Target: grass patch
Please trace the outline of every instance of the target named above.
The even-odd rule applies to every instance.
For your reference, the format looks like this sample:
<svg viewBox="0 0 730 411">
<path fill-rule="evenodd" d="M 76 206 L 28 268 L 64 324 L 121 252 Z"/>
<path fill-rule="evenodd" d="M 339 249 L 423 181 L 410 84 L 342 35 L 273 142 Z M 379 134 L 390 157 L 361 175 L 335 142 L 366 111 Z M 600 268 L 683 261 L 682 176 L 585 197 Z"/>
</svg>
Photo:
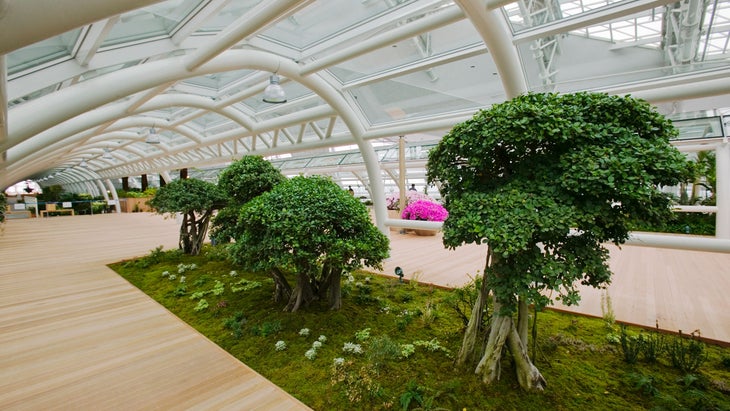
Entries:
<svg viewBox="0 0 730 411">
<path fill-rule="evenodd" d="M 284 313 L 283 306 L 272 303 L 273 282 L 264 276 L 244 272 L 221 258 L 221 247 L 207 247 L 201 256 L 191 257 L 172 251 L 153 250 L 149 256 L 113 264 L 111 268 L 231 354 L 315 410 L 443 409 L 452 410 L 590 410 L 691 409 L 730 410 L 730 350 L 708 345 L 703 347 L 701 366 L 689 373 L 673 367 L 669 355 L 659 353 L 655 361 L 647 361 L 640 355 L 633 364 L 626 363 L 620 337 L 650 340 L 636 329 L 607 325 L 605 321 L 549 311 L 539 314 L 536 365 L 549 383 L 544 394 L 526 393 L 520 390 L 512 372 L 509 356 L 505 356 L 501 380 L 489 387 L 483 386 L 472 370 L 456 370 L 452 360 L 461 345 L 463 318 L 453 307 L 454 292 L 362 272 L 354 273 L 351 279 L 343 278 L 343 308 L 332 312 L 324 302 L 297 313 Z"/>
</svg>

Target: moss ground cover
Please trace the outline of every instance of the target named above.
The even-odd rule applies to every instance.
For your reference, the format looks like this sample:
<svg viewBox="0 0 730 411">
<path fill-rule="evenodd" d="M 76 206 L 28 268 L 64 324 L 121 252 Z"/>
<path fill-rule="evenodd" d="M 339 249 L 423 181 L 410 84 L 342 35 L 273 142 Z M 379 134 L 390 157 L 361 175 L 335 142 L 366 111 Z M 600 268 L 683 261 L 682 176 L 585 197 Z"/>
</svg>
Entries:
<svg viewBox="0 0 730 411">
<path fill-rule="evenodd" d="M 331 312 L 325 302 L 295 313 L 282 312 L 283 304 L 272 303 L 273 282 L 264 276 L 242 272 L 225 259 L 224 247 L 206 247 L 200 256 L 187 256 L 175 251 L 154 250 L 147 256 L 111 265 L 119 274 L 230 353 L 314 409 L 319 410 L 435 409 L 458 410 L 598 410 L 681 409 L 730 410 L 730 349 L 702 344 L 690 345 L 691 340 L 618 326 L 610 321 L 548 311 L 537 313 L 538 334 L 534 357 L 549 385 L 542 395 L 522 392 L 509 369 L 511 359 L 504 359 L 502 378 L 495 384 L 486 388 L 470 370 L 455 369 L 452 359 L 461 345 L 463 323 L 453 308 L 455 292 L 359 271 L 343 281 L 343 309 Z M 664 349 L 653 363 L 645 358 L 643 350 L 632 364 L 626 361 L 624 345 L 640 340 L 644 348 L 649 337 L 661 337 L 663 345 L 682 343 L 683 350 L 675 349 L 675 356 L 702 358 L 700 367 L 692 372 L 680 371 Z"/>
</svg>

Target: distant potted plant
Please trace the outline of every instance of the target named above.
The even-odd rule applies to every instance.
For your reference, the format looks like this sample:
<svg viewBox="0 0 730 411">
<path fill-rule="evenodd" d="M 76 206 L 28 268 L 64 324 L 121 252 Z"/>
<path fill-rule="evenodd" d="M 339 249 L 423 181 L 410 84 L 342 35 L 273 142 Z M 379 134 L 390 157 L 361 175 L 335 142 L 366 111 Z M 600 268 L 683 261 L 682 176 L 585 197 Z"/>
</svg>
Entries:
<svg viewBox="0 0 730 411">
<path fill-rule="evenodd" d="M 433 201 L 423 200 L 418 200 L 409 204 L 403 211 L 401 215 L 401 219 L 425 221 L 433 221 L 440 222 L 445 220 L 448 216 L 448 211 L 440 204 Z M 436 235 L 436 230 L 414 229 L 414 232 L 418 235 Z"/>
</svg>

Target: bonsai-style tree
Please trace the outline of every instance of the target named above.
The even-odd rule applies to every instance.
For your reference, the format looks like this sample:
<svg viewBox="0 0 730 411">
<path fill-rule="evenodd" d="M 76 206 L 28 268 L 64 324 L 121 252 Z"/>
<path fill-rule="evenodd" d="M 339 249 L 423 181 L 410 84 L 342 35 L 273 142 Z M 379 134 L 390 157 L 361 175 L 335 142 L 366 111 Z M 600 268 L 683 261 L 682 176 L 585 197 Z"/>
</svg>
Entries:
<svg viewBox="0 0 730 411">
<path fill-rule="evenodd" d="M 232 258 L 248 270 L 272 275 L 276 285 L 275 299 L 288 301 L 284 311 L 295 311 L 315 300 L 328 298 L 331 309 L 339 309 L 341 305 L 341 278 L 344 273 L 360 268 L 364 265 L 379 268 L 389 253 L 389 240 L 372 224 L 366 207 L 329 179 L 322 177 L 304 177 L 298 176 L 277 185 L 271 190 L 257 197 L 245 204 L 241 211 L 239 227 L 243 230 L 236 237 L 236 242 L 231 247 Z M 297 279 L 294 288 L 288 283 L 287 276 L 293 276 Z"/>
<path fill-rule="evenodd" d="M 172 182 L 160 188 L 150 201 L 150 205 L 160 214 L 167 214 L 174 215 L 181 212 L 183 218 L 180 229 L 179 247 L 185 254 L 196 255 L 200 253 L 207 232 L 209 221 L 214 210 L 223 207 L 227 200 L 215 184 L 196 179 L 181 179 Z"/>
<path fill-rule="evenodd" d="M 229 203 L 225 208 L 221 209 L 213 219 L 210 237 L 220 243 L 226 243 L 236 237 L 237 233 L 243 230 L 238 225 L 238 218 L 241 206 L 262 193 L 269 191 L 276 185 L 286 179 L 271 163 L 259 156 L 245 156 L 229 166 L 219 175 L 218 186 L 229 198 Z"/>
<path fill-rule="evenodd" d="M 2 193 L 0 193 L 0 223 L 2 223 L 5 221 L 5 217 L 7 201 L 5 195 Z"/>
<path fill-rule="evenodd" d="M 660 185 L 674 185 L 687 176 L 688 164 L 683 155 L 669 144 L 669 139 L 677 133 L 671 123 L 645 102 L 631 98 L 592 93 L 572 94 L 528 94 L 477 113 L 473 118 L 455 126 L 430 153 L 427 168 L 429 182 L 439 182 L 449 216 L 443 226 L 445 247 L 454 248 L 465 243 L 488 244 L 488 252 L 484 280 L 457 358 L 457 364 L 476 365 L 475 371 L 487 385 L 499 377 L 504 343 L 512 354 L 519 384 L 527 390 L 543 390 L 546 381 L 529 358 L 527 350 L 528 304 L 541 308 L 550 303 L 552 294 L 566 304 L 578 303 L 577 283 L 598 287 L 607 285 L 611 276 L 605 242 L 622 243 L 629 237 L 629 224 L 636 220 L 655 221 L 670 217 L 670 199 L 658 190 Z M 478 335 L 490 292 L 494 302 L 491 321 L 485 336 Z"/>
</svg>

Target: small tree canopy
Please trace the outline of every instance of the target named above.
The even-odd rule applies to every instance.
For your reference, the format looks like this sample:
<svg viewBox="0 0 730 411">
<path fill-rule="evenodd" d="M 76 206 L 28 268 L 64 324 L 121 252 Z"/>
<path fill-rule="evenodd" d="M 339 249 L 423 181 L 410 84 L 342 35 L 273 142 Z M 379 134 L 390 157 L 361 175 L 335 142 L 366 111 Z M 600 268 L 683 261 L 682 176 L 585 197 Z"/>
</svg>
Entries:
<svg viewBox="0 0 730 411">
<path fill-rule="evenodd" d="M 327 178 L 315 176 L 311 177 L 295 177 L 275 186 L 272 190 L 253 199 L 242 208 L 240 216 L 240 225 L 243 229 L 232 248 L 234 260 L 249 270 L 258 272 L 275 273 L 279 272 L 295 274 L 309 279 L 309 284 L 298 284 L 295 294 L 310 287 L 314 293 L 321 293 L 333 284 L 338 290 L 335 298 L 339 300 L 339 284 L 341 273 L 366 266 L 379 267 L 389 252 L 389 241 L 372 223 L 366 207 Z M 296 298 L 306 304 L 309 299 L 308 295 Z"/>
<path fill-rule="evenodd" d="M 242 205 L 259 195 L 270 190 L 276 185 L 284 181 L 285 177 L 268 161 L 259 156 L 245 156 L 229 166 L 219 175 L 218 186 L 229 198 L 230 202 L 228 206 L 220 210 L 217 215 L 212 219 L 211 238 L 221 243 L 226 243 L 237 237 L 243 230 L 238 220 L 240 209 Z"/>
<path fill-rule="evenodd" d="M 658 186 L 676 184 L 688 175 L 687 160 L 668 143 L 677 134 L 671 123 L 646 103 L 632 98 L 593 93 L 572 94 L 529 94 L 479 112 L 473 118 L 454 127 L 429 154 L 428 177 L 430 182 L 439 181 L 449 216 L 444 225 L 444 244 L 452 248 L 465 243 L 487 243 L 496 256 L 494 269 L 501 274 L 488 280 L 499 297 L 512 300 L 513 296 L 529 294 L 532 300 L 542 305 L 548 302 L 539 291 L 546 289 L 557 291 L 568 304 L 576 302 L 578 297 L 572 285 L 576 279 L 593 286 L 607 283 L 611 276 L 606 262 L 607 252 L 601 244 L 608 241 L 621 245 L 628 237 L 630 223 L 634 221 L 656 221 L 670 217 L 670 198 L 659 191 Z"/>
<path fill-rule="evenodd" d="M 242 205 L 259 195 L 270 190 L 276 185 L 285 180 L 285 177 L 268 161 L 259 156 L 245 156 L 233 163 L 224 170 L 219 176 L 218 184 L 221 190 L 233 199 L 238 205 Z"/>
<path fill-rule="evenodd" d="M 202 213 L 208 210 L 219 208 L 226 204 L 227 199 L 215 184 L 193 178 L 176 180 L 160 188 L 155 195 L 150 201 L 150 205 L 160 214 L 188 213 L 193 212 L 198 213 Z"/>
<path fill-rule="evenodd" d="M 207 232 L 208 226 L 213 210 L 225 206 L 227 198 L 214 184 L 195 179 L 180 179 L 172 182 L 160 188 L 150 201 L 150 205 L 160 214 L 170 214 L 181 213 L 183 217 L 180 230 L 179 245 L 185 254 L 197 255 L 200 251 Z"/>
</svg>

